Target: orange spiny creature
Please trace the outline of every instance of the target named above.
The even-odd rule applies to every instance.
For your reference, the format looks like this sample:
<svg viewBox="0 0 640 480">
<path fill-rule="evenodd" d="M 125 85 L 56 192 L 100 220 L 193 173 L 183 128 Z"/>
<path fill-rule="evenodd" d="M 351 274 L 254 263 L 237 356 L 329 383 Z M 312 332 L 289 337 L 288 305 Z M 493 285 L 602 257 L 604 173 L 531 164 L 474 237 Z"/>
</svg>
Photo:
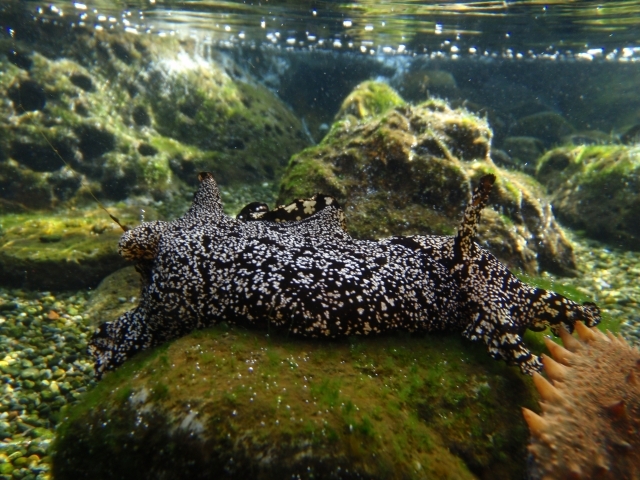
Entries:
<svg viewBox="0 0 640 480">
<path fill-rule="evenodd" d="M 623 338 L 609 333 L 605 334 L 594 328 L 587 328 L 582 322 L 575 322 L 578 338 L 571 336 L 564 328 L 560 333 L 564 347 L 545 339 L 552 357 L 543 355 L 542 360 L 548 380 L 535 372 L 533 379 L 541 397 L 541 416 L 524 407 L 523 413 L 531 433 L 530 452 L 535 460 L 531 477 L 535 479 L 640 479 L 640 351 L 630 346 Z"/>
</svg>

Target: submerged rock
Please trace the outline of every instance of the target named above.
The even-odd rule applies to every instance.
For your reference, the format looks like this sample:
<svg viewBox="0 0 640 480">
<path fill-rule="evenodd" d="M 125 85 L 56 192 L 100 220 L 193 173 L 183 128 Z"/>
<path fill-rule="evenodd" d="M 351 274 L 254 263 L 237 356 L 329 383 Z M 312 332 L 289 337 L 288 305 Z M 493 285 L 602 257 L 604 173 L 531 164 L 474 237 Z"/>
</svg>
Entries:
<svg viewBox="0 0 640 480">
<path fill-rule="evenodd" d="M 385 112 L 394 107 L 402 106 L 406 103 L 395 90 L 385 83 L 373 81 L 365 81 L 357 86 L 347 97 L 343 102 L 336 116 L 338 119 L 348 119 L 357 121 L 368 120 Z"/>
<path fill-rule="evenodd" d="M 569 135 L 575 131 L 574 127 L 564 118 L 560 114 L 550 111 L 543 111 L 519 119 L 511 128 L 511 136 L 523 136 L 534 137 L 541 141 L 547 148 L 562 141 L 563 137 Z"/>
<path fill-rule="evenodd" d="M 507 137 L 503 142 L 503 148 L 508 154 L 511 160 L 510 164 L 503 165 L 507 167 L 517 168 L 529 174 L 535 173 L 535 168 L 537 160 L 544 152 L 544 146 L 542 142 L 536 138 L 532 137 Z"/>
<path fill-rule="evenodd" d="M 157 349 L 139 355 L 116 371 L 108 374 L 77 406 L 70 407 L 57 431 L 53 457 L 53 475 L 59 480 L 70 478 L 253 478 L 260 479 L 305 478 L 518 478 L 524 476 L 527 432 L 518 407 L 534 405 L 531 382 L 515 370 L 489 359 L 483 348 L 452 336 L 413 337 L 402 335 L 336 342 L 306 341 L 234 328 L 220 327 L 198 331 Z"/>
<path fill-rule="evenodd" d="M 640 244 L 640 177 L 640 149 L 636 146 L 610 145 L 592 145 L 594 146 L 563 147 L 552 150 L 543 156 L 538 162 L 536 175 L 539 181 L 545 185 L 550 193 L 555 212 L 564 222 L 594 238 L 610 242 L 617 246 L 638 249 Z"/>
<path fill-rule="evenodd" d="M 365 238 L 414 234 L 453 234 L 470 193 L 470 181 L 488 173 L 495 173 L 498 179 L 491 199 L 494 209 L 485 211 L 479 234 L 480 242 L 511 267 L 533 272 L 541 268 L 566 274 L 574 271 L 575 263 L 571 247 L 554 217 L 541 186 L 527 175 L 498 168 L 490 158 L 491 130 L 486 121 L 462 108 L 453 109 L 443 101 L 431 100 L 417 106 L 391 106 L 381 114 L 365 116 L 361 122 L 349 113 L 339 118 L 321 143 L 293 156 L 281 184 L 278 203 L 286 203 L 296 198 L 305 198 L 318 191 L 335 196 L 345 208 L 349 232 L 356 237 Z M 350 112 L 355 99 L 352 94 L 341 111 Z"/>
<path fill-rule="evenodd" d="M 96 286 L 105 276 L 126 265 L 125 261 L 117 254 L 116 246 L 122 230 L 106 216 L 102 210 L 71 212 L 65 215 L 49 215 L 28 213 L 0 215 L 0 285 L 4 286 L 56 291 L 90 287 Z M 121 220 L 130 220 L 131 216 L 125 215 Z"/>
<path fill-rule="evenodd" d="M 94 326 L 107 321 L 113 321 L 127 311 L 134 307 L 138 300 L 141 283 L 141 279 L 139 274 L 133 266 L 128 266 L 110 274 L 102 280 L 92 293 L 87 305 L 84 316 Z"/>
<path fill-rule="evenodd" d="M 73 41 L 63 51 L 40 53 L 48 47 L 21 43 L 21 49 L 34 49 L 29 58 L 29 69 L 24 69 L 12 58 L 0 61 L 0 92 L 9 100 L 0 104 L 0 188 L 0 209 L 17 212 L 23 208 L 53 208 L 64 202 L 76 203 L 83 200 L 82 183 L 89 185 L 100 198 L 123 199 L 138 194 L 150 195 L 155 199 L 169 200 L 197 170 L 211 170 L 226 183 L 260 183 L 273 180 L 282 170 L 291 155 L 309 144 L 301 123 L 274 94 L 247 76 L 228 58 L 221 54 L 209 62 L 197 61 L 178 50 L 175 40 L 151 39 L 78 30 Z M 61 188 L 57 177 L 60 172 L 70 172 L 74 178 Z"/>
</svg>

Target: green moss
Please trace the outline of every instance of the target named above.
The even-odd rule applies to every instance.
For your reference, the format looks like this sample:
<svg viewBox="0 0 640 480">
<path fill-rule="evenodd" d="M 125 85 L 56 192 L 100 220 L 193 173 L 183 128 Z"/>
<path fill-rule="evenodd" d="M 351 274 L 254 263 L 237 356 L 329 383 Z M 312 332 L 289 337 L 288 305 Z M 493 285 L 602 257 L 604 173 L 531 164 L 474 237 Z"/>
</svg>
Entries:
<svg viewBox="0 0 640 480">
<path fill-rule="evenodd" d="M 331 166 L 319 160 L 314 160 L 323 149 L 325 147 L 319 146 L 307 148 L 300 153 L 293 156 L 289 163 L 289 167 L 286 172 L 280 183 L 279 203 L 286 203 L 295 199 L 308 197 L 318 192 L 333 195 L 339 198 L 343 196 L 339 181 L 336 177 Z"/>
<path fill-rule="evenodd" d="M 141 181 L 141 187 L 152 187 L 159 190 L 166 190 L 172 179 L 172 175 L 167 158 L 144 157 L 139 160 L 138 165 L 140 172 L 139 177 Z"/>
<path fill-rule="evenodd" d="M 0 276 L 3 282 L 32 283 L 38 288 L 52 289 L 94 286 L 108 274 L 124 266 L 124 262 L 117 253 L 116 246 L 122 233 L 119 227 L 101 210 L 77 211 L 69 215 L 23 214 L 7 214 L 0 216 Z M 134 221 L 128 212 L 111 209 L 125 224 Z M 25 271 L 29 272 L 29 276 L 25 277 Z"/>
<path fill-rule="evenodd" d="M 402 335 L 338 342 L 311 342 L 218 326 L 180 339 L 167 346 L 138 356 L 105 378 L 76 406 L 69 408 L 56 440 L 55 475 L 66 469 L 74 470 L 76 449 L 86 462 L 118 462 L 111 469 L 123 468 L 129 457 L 126 448 L 136 450 L 138 462 L 152 461 L 153 456 L 137 438 L 143 438 L 143 431 L 129 423 L 142 414 L 143 423 L 170 447 L 177 439 L 166 435 L 165 423 L 181 422 L 185 404 L 198 405 L 199 421 L 206 426 L 209 449 L 226 458 L 244 459 L 242 464 L 255 465 L 251 459 L 265 448 L 290 475 L 298 468 L 320 472 L 314 458 L 377 478 L 471 478 L 473 474 L 512 479 L 524 473 L 528 432 L 520 414 L 520 406 L 536 408 L 530 382 L 513 369 L 490 359 L 483 346 L 471 344 L 454 335 L 417 337 Z M 127 413 L 132 395 L 146 388 L 150 393 L 144 410 L 153 414 Z M 309 441 L 314 447 L 312 455 L 299 457 L 296 452 Z M 216 470 L 214 459 L 199 458 L 201 468 Z M 111 419 L 108 428 L 90 429 L 106 415 Z M 263 473 L 261 478 L 282 478 L 281 473 Z M 110 455 L 118 447 L 120 455 Z"/>
<path fill-rule="evenodd" d="M 371 81 L 367 81 L 358 85 L 347 97 L 343 102 L 341 107 L 336 117 L 340 119 L 345 119 L 351 116 L 361 121 L 365 121 L 385 113 L 392 108 L 399 106 L 404 105 L 404 100 L 398 95 L 396 91 L 387 84 L 382 82 Z"/>
<path fill-rule="evenodd" d="M 616 246 L 623 246 L 633 249 L 637 248 L 639 235 L 636 220 L 640 203 L 637 178 L 640 167 L 636 147 L 620 145 L 593 145 L 568 148 L 553 149 L 540 160 L 537 172 L 538 178 L 543 181 L 556 198 L 554 208 L 562 220 L 577 229 L 583 230 L 591 237 L 601 240 L 615 242 Z"/>
</svg>

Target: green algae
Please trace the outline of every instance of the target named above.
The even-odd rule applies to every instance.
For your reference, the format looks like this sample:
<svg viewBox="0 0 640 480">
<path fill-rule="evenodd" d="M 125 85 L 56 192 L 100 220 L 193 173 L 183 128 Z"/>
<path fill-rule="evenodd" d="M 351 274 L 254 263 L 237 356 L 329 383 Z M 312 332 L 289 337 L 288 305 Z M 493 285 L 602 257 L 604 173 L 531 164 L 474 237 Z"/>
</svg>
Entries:
<svg viewBox="0 0 640 480">
<path fill-rule="evenodd" d="M 486 209 L 479 231 L 479 241 L 489 248 L 507 265 L 533 273 L 543 268 L 562 274 L 575 274 L 575 261 L 569 244 L 546 202 L 544 188 L 534 179 L 520 172 L 510 172 L 497 167 L 490 158 L 491 130 L 486 119 L 480 118 L 464 108 L 453 108 L 443 99 L 430 99 L 416 106 L 396 101 L 374 103 L 385 107 L 380 109 L 361 106 L 373 91 L 389 92 L 389 85 L 365 81 L 345 100 L 344 109 L 320 144 L 306 149 L 292 157 L 280 183 L 278 204 L 283 204 L 321 192 L 335 197 L 344 209 L 348 233 L 357 238 L 379 238 L 391 235 L 451 235 L 455 233 L 470 193 L 470 188 L 483 175 L 491 173 L 498 177 L 490 202 L 500 213 Z"/>
<path fill-rule="evenodd" d="M 638 249 L 640 233 L 637 222 L 640 204 L 638 173 L 640 169 L 640 151 L 637 147 L 620 145 L 593 145 L 576 147 L 572 146 L 557 148 L 544 155 L 538 162 L 537 177 L 552 193 L 555 207 L 560 218 L 576 229 L 583 230 L 589 237 L 610 242 L 633 249 Z"/>
<path fill-rule="evenodd" d="M 102 210 L 72 212 L 64 215 L 25 213 L 21 214 L 5 214 L 0 217 L 0 278 L 3 283 L 14 286 L 19 285 L 26 287 L 55 290 L 95 286 L 103 277 L 125 265 L 124 260 L 117 254 L 116 247 L 122 231 Z M 131 220 L 132 216 L 123 210 L 116 212 L 124 222 Z"/>
<path fill-rule="evenodd" d="M 309 144 L 300 121 L 270 90 L 253 81 L 231 62 L 213 62 L 205 65 L 176 58 L 176 52 L 185 48 L 174 39 L 149 39 L 77 31 L 77 41 L 70 45 L 61 60 L 36 49 L 30 56 L 34 64 L 28 73 L 6 62 L 0 63 L 3 73 L 0 87 L 9 100 L 1 106 L 0 151 L 0 205 L 4 210 L 53 209 L 86 200 L 83 184 L 89 184 L 98 197 L 118 200 L 136 195 L 147 195 L 155 200 L 170 201 L 184 189 L 195 184 L 197 171 L 212 171 L 219 182 L 258 185 L 269 182 L 279 175 L 291 155 Z M 20 98 L 21 85 L 27 82 L 43 92 L 44 104 L 35 111 L 24 112 Z M 70 180 L 68 169 L 77 172 Z"/>
<path fill-rule="evenodd" d="M 216 152 L 212 155 L 195 155 L 193 165 L 200 170 L 214 171 L 221 182 L 272 179 L 282 170 L 290 155 L 304 147 L 309 143 L 302 133 L 302 126 L 290 111 L 265 87 L 240 79 L 234 79 L 223 69 L 215 64 L 205 69 L 196 67 L 177 72 L 159 72 L 154 94 L 147 99 L 153 112 L 158 133 L 166 137 L 171 137 L 186 145 L 208 152 Z"/>
<path fill-rule="evenodd" d="M 369 478 L 513 478 L 524 474 L 528 432 L 520 414 L 520 405 L 536 409 L 531 382 L 512 368 L 490 359 L 483 346 L 468 342 L 454 335 L 415 336 L 404 335 L 325 342 L 290 339 L 285 336 L 248 331 L 223 325 L 194 333 L 172 343 L 137 356 L 116 371 L 108 374 L 78 405 L 67 408 L 55 442 L 54 469 L 55 478 L 71 478 L 78 471 L 101 472 L 96 478 L 106 478 L 106 472 L 125 471 L 134 464 L 150 465 L 161 460 L 144 442 L 152 432 L 166 442 L 162 450 L 178 448 L 178 443 L 185 440 L 178 426 L 185 421 L 185 404 L 198 411 L 198 442 L 190 435 L 191 452 L 208 452 L 208 456 L 186 455 L 210 475 L 228 467 L 228 457 L 239 460 L 233 467 L 238 474 L 251 472 L 253 478 L 281 478 L 282 473 L 309 475 L 340 471 Z M 259 461 L 267 455 L 274 460 L 266 464 Z M 139 403 L 142 391 L 148 392 L 145 400 Z M 162 465 L 170 475 L 171 465 Z"/>
<path fill-rule="evenodd" d="M 360 121 L 364 121 L 385 113 L 391 109 L 405 104 L 404 100 L 399 96 L 395 90 L 385 83 L 374 81 L 365 81 L 358 85 L 346 98 L 343 102 L 337 115 L 335 120 L 354 118 Z"/>
</svg>

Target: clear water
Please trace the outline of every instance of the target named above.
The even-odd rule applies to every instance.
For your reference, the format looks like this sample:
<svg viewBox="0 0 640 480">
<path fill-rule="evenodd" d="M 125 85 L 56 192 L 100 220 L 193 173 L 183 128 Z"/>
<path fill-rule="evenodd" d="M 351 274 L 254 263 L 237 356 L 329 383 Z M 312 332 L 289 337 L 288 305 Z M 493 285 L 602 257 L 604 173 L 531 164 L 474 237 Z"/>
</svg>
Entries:
<svg viewBox="0 0 640 480">
<path fill-rule="evenodd" d="M 101 247 L 114 249 L 121 231 L 97 205 L 103 205 L 126 223 L 180 216 L 188 204 L 196 181 L 185 175 L 173 183 L 146 158 L 173 151 L 177 139 L 184 152 L 193 147 L 209 153 L 213 170 L 220 156 L 239 149 L 237 166 L 227 156 L 221 192 L 230 214 L 252 200 L 274 203 L 288 155 L 275 169 L 244 164 L 247 143 L 231 126 L 221 138 L 196 138 L 170 129 L 139 133 L 152 124 L 144 111 L 130 112 L 142 94 L 126 81 L 129 50 L 119 53 L 113 44 L 158 46 L 152 63 L 139 70 L 136 80 L 152 78 L 157 71 L 179 75 L 223 68 L 229 81 L 264 86 L 296 123 L 300 121 L 299 149 L 322 142 L 345 98 L 361 81 L 374 80 L 389 84 L 409 103 L 438 98 L 487 118 L 493 133 L 492 158 L 506 167 L 535 176 L 538 158 L 555 148 L 579 149 L 602 148 L 597 158 L 606 159 L 609 146 L 624 147 L 628 176 L 621 187 L 602 185 L 603 205 L 622 187 L 639 200 L 601 214 L 621 217 L 626 237 L 589 231 L 589 225 L 566 230 L 574 244 L 581 274 L 571 279 L 555 272 L 538 271 L 544 281 L 599 302 L 611 327 L 620 329 L 630 342 L 640 343 L 640 290 L 636 283 L 640 269 L 640 181 L 640 1 L 487 1 L 471 2 L 377 1 L 343 2 L 247 1 L 40 2 L 5 0 L 0 6 L 0 97 L 4 117 L 0 122 L 0 365 L 5 385 L 0 403 L 0 446 L 9 456 L 33 443 L 40 458 L 45 458 L 59 409 L 93 387 L 92 362 L 84 350 L 97 316 L 130 309 L 138 299 L 128 290 L 91 304 L 91 293 L 104 277 L 121 266 L 115 255 L 98 269 L 90 259 Z M 22 400 L 21 392 L 40 391 L 21 370 L 40 367 L 48 389 L 57 377 L 63 387 L 46 411 Z M 98 105 L 77 93 L 67 98 L 67 77 L 88 95 L 109 91 Z M 104 67 L 102 44 L 123 63 L 121 71 Z M 127 168 L 127 154 L 135 149 L 145 174 Z M 34 439 L 25 433 L 23 420 L 50 432 Z M 34 478 L 49 478 L 45 459 L 30 470 Z M 548 114 L 548 130 L 522 120 Z M 188 92 L 180 97 L 180 111 L 189 117 Z M 86 244 L 85 232 L 104 239 L 104 245 Z M 171 164 L 174 179 L 184 173 L 188 160 L 179 165 Z M 37 262 L 45 255 L 57 255 L 52 267 Z M 55 261 L 89 267 L 57 269 Z M 94 127 L 81 127 L 73 123 L 79 117 Z M 36 81 L 34 71 L 40 68 L 49 72 Z M 54 344 L 63 354 L 45 353 Z M 78 39 L 95 38 L 100 40 L 79 45 Z M 165 115 L 173 115 L 172 105 L 163 105 Z M 99 133 L 110 129 L 116 132 L 114 138 Z M 65 247 L 51 254 L 47 248 L 58 245 Z"/>
<path fill-rule="evenodd" d="M 66 22 L 90 28 L 126 31 L 139 34 L 197 36 L 204 42 L 223 46 L 240 45 L 273 46 L 297 49 L 322 48 L 371 53 L 445 54 L 456 53 L 462 57 L 469 53 L 486 54 L 536 56 L 597 56 L 601 55 L 631 59 L 637 55 L 637 33 L 640 11 L 640 3 L 632 1 L 594 2 L 537 1 L 419 2 L 415 1 L 399 2 L 386 1 L 340 2 L 327 1 L 301 2 L 290 1 L 240 2 L 229 1 L 139 2 L 55 2 L 44 4 L 32 3 L 35 17 L 53 22 Z"/>
<path fill-rule="evenodd" d="M 318 106 L 329 122 L 345 95 L 361 80 L 378 77 L 390 82 L 402 95 L 407 73 L 424 70 L 442 70 L 451 73 L 459 91 L 455 93 L 431 89 L 432 94 L 480 103 L 485 107 L 503 110 L 535 99 L 570 119 L 578 129 L 597 129 L 609 133 L 619 133 L 637 123 L 637 101 L 627 95 L 616 95 L 604 106 L 594 103 L 594 92 L 609 88 L 631 90 L 636 79 L 640 50 L 637 32 L 640 22 L 640 1 L 612 2 L 517 1 L 459 2 L 277 2 L 103 2 L 54 2 L 48 3 L 20 2 L 21 12 L 16 18 L 9 1 L 4 8 L 6 13 L 2 26 L 5 45 L 12 41 L 47 41 L 34 37 L 29 24 L 60 26 L 74 30 L 103 31 L 156 38 L 175 37 L 185 40 L 182 46 L 189 58 L 210 61 L 213 52 L 226 51 L 249 73 L 270 87 L 302 117 Z M 303 78 L 307 91 L 294 94 L 310 97 L 300 106 L 286 88 Z M 299 72 L 290 66 L 296 62 L 309 62 L 316 78 L 304 78 L 305 71 Z M 253 64 L 249 52 L 256 49 L 269 58 L 267 65 Z M 406 92 L 410 100 L 424 93 Z"/>
</svg>

